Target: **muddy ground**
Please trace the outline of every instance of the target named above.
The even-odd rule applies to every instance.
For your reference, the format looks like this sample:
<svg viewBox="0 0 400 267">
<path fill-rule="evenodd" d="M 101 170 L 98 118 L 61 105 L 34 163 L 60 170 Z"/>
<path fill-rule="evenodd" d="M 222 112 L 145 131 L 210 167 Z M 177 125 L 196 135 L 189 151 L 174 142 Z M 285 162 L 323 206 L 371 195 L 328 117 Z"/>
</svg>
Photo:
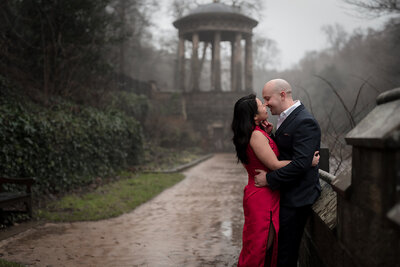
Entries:
<svg viewBox="0 0 400 267">
<path fill-rule="evenodd" d="M 93 222 L 86 222 L 51 224 L 37 226 L 10 238 L 0 241 L 0 257 L 7 260 L 19 262 L 29 266 L 156 266 L 164 267 L 189 266 L 235 266 L 241 246 L 241 234 L 243 223 L 242 200 L 243 188 L 247 181 L 247 174 L 241 165 L 237 164 L 233 154 L 216 154 L 215 156 L 186 171 L 186 178 L 182 181 L 131 212 L 112 219 Z"/>
</svg>

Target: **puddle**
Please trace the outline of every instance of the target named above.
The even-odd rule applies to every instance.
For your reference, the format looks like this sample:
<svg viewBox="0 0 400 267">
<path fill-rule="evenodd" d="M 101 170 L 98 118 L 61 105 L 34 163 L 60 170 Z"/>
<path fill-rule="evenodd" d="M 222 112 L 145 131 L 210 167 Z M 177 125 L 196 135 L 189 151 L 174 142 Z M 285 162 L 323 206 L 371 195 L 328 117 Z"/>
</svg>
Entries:
<svg viewBox="0 0 400 267">
<path fill-rule="evenodd" d="M 25 233 L 0 242 L 0 253 L 4 259 L 23 263 L 29 266 L 158 266 L 162 267 L 191 266 L 236 266 L 241 247 L 241 235 L 243 220 L 242 200 L 243 188 L 247 181 L 247 174 L 241 165 L 237 164 L 234 154 L 218 154 L 213 157 L 186 171 L 184 180 L 131 212 L 116 218 L 102 221 L 59 224 L 50 224 L 31 229 Z"/>
</svg>

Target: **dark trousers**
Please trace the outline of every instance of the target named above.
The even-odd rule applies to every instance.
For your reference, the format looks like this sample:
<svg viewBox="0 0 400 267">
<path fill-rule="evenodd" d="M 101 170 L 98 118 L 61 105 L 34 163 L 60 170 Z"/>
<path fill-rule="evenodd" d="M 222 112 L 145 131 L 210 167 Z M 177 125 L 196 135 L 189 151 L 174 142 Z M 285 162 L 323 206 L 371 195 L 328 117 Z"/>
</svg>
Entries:
<svg viewBox="0 0 400 267">
<path fill-rule="evenodd" d="M 278 267 L 297 267 L 298 253 L 300 244 L 305 226 L 308 218 L 311 213 L 311 205 L 300 207 L 297 208 L 280 206 L 280 224 L 278 239 Z"/>
</svg>

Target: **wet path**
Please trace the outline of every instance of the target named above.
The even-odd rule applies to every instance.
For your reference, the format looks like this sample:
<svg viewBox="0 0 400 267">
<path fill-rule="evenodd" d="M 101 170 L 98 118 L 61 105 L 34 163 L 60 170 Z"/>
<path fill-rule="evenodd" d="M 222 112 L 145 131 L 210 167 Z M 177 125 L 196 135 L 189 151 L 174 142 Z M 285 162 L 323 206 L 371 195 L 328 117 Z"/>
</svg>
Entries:
<svg viewBox="0 0 400 267">
<path fill-rule="evenodd" d="M 241 235 L 243 219 L 242 208 L 243 187 L 247 181 L 247 176 L 242 166 L 237 164 L 233 154 L 218 154 L 185 172 L 186 177 L 183 181 L 171 188 L 166 190 L 150 201 L 140 206 L 133 211 L 113 219 L 94 222 L 51 224 L 36 227 L 14 237 L 0 242 L 0 258 L 24 263 L 28 266 L 160 266 L 235 266 L 241 246 Z"/>
</svg>

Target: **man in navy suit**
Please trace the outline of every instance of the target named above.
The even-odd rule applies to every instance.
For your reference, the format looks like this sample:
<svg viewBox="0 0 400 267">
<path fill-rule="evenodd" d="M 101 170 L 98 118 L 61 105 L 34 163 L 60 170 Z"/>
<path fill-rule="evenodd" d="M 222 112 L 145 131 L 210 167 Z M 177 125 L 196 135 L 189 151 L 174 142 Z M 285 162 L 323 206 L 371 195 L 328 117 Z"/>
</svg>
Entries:
<svg viewBox="0 0 400 267">
<path fill-rule="evenodd" d="M 318 123 L 315 119 L 298 100 L 294 101 L 292 97 L 292 89 L 290 85 L 287 81 L 280 79 L 275 79 L 266 83 L 263 89 L 262 94 L 265 105 L 269 107 L 272 115 L 279 115 L 276 132 L 273 138 L 278 146 L 280 154 L 279 160 L 291 160 L 291 163 L 280 169 L 267 173 L 261 170 L 255 177 L 255 183 L 257 187 L 268 186 L 273 190 L 280 190 L 280 224 L 278 239 L 278 267 L 297 267 L 298 252 L 302 236 L 307 219 L 311 212 L 311 207 L 320 195 L 321 187 L 319 183 L 318 166 L 312 167 L 311 164 L 315 151 L 319 151 L 320 147 L 321 132 Z"/>
</svg>

